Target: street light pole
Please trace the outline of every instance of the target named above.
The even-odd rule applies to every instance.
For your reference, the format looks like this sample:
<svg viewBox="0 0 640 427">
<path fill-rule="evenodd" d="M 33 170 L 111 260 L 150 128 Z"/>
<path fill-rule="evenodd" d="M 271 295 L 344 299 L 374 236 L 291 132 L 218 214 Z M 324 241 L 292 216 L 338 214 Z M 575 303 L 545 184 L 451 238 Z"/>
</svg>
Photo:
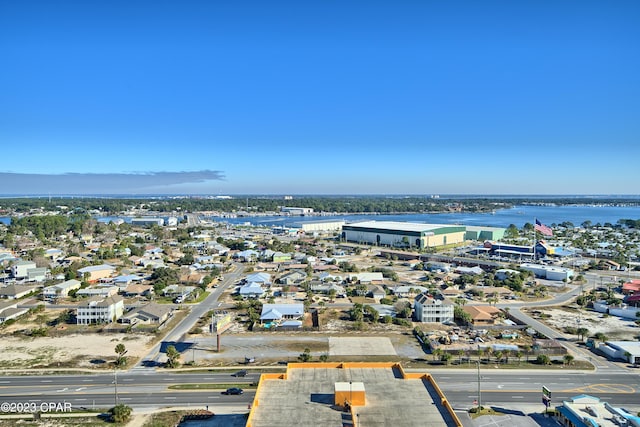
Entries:
<svg viewBox="0 0 640 427">
<path fill-rule="evenodd" d="M 481 381 L 480 372 L 480 362 L 478 359 L 477 364 L 477 380 L 478 404 L 478 412 L 480 412 L 481 408 L 481 392 L 480 379 Z"/>
<path fill-rule="evenodd" d="M 117 367 L 118 366 L 114 367 L 114 385 L 115 397 L 115 406 L 119 405 L 118 404 L 118 392 L 117 385 L 118 387 L 117 380 Z"/>
</svg>

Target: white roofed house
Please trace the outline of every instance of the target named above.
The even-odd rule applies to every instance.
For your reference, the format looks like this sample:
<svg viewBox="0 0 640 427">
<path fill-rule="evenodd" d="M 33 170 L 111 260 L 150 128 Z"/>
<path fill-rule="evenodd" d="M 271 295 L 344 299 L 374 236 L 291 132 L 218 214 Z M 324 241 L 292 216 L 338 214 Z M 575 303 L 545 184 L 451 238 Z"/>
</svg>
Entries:
<svg viewBox="0 0 640 427">
<path fill-rule="evenodd" d="M 258 298 L 263 296 L 265 292 L 260 283 L 254 282 L 250 282 L 240 287 L 238 291 L 239 295 L 245 298 Z"/>
<path fill-rule="evenodd" d="M 360 273 L 355 273 L 348 276 L 352 283 L 358 282 L 361 284 L 382 284 L 384 280 L 383 273 L 381 272 L 364 272 Z"/>
<path fill-rule="evenodd" d="M 307 279 L 307 273 L 302 271 L 294 270 L 281 276 L 278 280 L 279 284 L 292 285 L 301 283 Z"/>
<path fill-rule="evenodd" d="M 37 266 L 35 262 L 26 260 L 20 260 L 16 262 L 11 266 L 11 272 L 13 277 L 17 279 L 25 279 L 28 275 L 28 270 L 36 268 Z"/>
<path fill-rule="evenodd" d="M 71 279 L 52 286 L 45 287 L 42 292 L 43 299 L 48 300 L 55 300 L 61 298 L 68 297 L 70 291 L 80 289 L 81 285 L 80 281 L 73 279 Z"/>
<path fill-rule="evenodd" d="M 116 321 L 123 315 L 124 309 L 124 303 L 122 298 L 116 295 L 105 298 L 99 297 L 90 298 L 90 299 L 80 304 L 77 309 L 77 324 L 82 325 L 109 323 Z"/>
<path fill-rule="evenodd" d="M 259 283 L 263 285 L 271 285 L 271 275 L 267 273 L 262 272 L 258 272 L 249 275 L 245 278 L 246 282 L 252 282 Z"/>
<path fill-rule="evenodd" d="M 46 281 L 49 275 L 49 271 L 45 266 L 40 268 L 34 268 L 28 269 L 26 281 L 33 282 L 42 282 Z"/>
<path fill-rule="evenodd" d="M 304 315 L 304 305 L 299 303 L 293 304 L 264 304 L 262 308 L 260 319 L 261 323 L 278 322 L 289 320 L 300 320 Z"/>
<path fill-rule="evenodd" d="M 166 321 L 171 315 L 173 308 L 168 305 L 163 305 L 152 303 L 150 303 L 143 306 L 135 308 L 126 314 L 120 319 L 122 323 L 131 324 L 135 324 L 139 323 L 144 324 L 153 324 L 160 325 Z"/>
<path fill-rule="evenodd" d="M 28 295 L 32 292 L 38 287 L 32 286 L 11 284 L 7 286 L 0 288 L 0 298 L 7 299 L 19 299 Z"/>
</svg>

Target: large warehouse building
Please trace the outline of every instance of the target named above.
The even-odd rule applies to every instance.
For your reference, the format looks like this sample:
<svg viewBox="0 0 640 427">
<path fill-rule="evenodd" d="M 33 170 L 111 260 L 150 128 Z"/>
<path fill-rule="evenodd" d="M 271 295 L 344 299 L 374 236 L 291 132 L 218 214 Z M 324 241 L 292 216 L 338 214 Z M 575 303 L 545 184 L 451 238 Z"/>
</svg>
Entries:
<svg viewBox="0 0 640 427">
<path fill-rule="evenodd" d="M 342 227 L 342 238 L 349 242 L 396 247 L 408 247 L 421 249 L 461 243 L 465 241 L 466 226 L 456 225 L 428 224 L 417 223 L 382 221 L 366 221 L 362 222 L 347 224 Z"/>
</svg>

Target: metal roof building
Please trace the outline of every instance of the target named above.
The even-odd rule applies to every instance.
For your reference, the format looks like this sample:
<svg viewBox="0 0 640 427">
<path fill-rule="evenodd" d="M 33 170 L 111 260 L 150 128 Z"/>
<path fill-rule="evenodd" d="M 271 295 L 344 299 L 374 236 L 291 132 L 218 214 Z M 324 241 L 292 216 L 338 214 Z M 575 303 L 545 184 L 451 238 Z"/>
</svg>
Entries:
<svg viewBox="0 0 640 427">
<path fill-rule="evenodd" d="M 420 249 L 464 242 L 465 238 L 466 227 L 457 225 L 428 224 L 404 222 L 384 221 L 366 221 L 347 224 L 342 227 L 342 237 L 345 241 L 395 247 L 411 247 Z"/>
</svg>

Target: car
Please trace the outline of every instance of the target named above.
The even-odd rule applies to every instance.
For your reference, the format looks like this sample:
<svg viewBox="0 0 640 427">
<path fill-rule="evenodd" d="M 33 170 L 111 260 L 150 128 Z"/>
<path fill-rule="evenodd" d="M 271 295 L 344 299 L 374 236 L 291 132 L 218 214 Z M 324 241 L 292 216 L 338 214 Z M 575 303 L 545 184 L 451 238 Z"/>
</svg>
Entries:
<svg viewBox="0 0 640 427">
<path fill-rule="evenodd" d="M 247 374 L 247 370 L 242 370 L 238 371 L 233 374 L 232 375 L 236 377 L 245 377 Z"/>
<path fill-rule="evenodd" d="M 223 394 L 230 395 L 239 395 L 243 394 L 243 390 L 240 388 L 235 387 L 231 388 L 228 388 L 226 391 L 222 392 Z"/>
</svg>

